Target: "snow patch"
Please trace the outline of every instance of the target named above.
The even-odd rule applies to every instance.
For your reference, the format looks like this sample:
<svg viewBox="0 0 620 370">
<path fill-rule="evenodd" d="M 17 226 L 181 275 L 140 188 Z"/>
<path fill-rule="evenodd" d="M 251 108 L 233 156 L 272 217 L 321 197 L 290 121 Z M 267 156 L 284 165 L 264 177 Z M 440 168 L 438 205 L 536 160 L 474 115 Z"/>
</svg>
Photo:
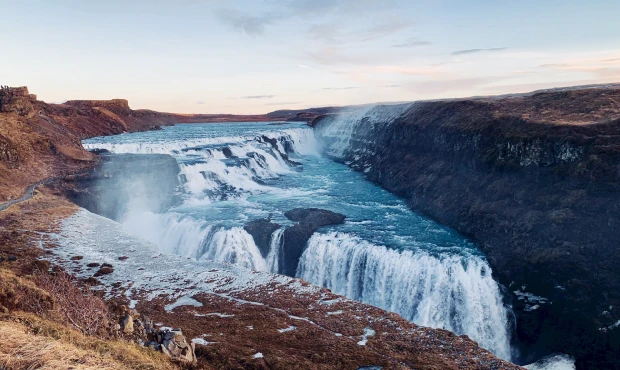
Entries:
<svg viewBox="0 0 620 370">
<path fill-rule="evenodd" d="M 338 311 L 327 312 L 326 315 L 329 316 L 336 315 L 340 315 L 344 313 L 342 310 L 338 310 Z"/>
<path fill-rule="evenodd" d="M 213 344 L 218 342 L 211 342 L 207 341 L 202 338 L 194 338 L 193 340 L 192 338 L 192 343 L 201 345 L 206 346 L 210 344 Z"/>
<path fill-rule="evenodd" d="M 294 326 L 289 326 L 289 327 L 282 329 L 278 329 L 279 334 L 280 333 L 283 333 L 292 331 L 296 330 L 296 327 Z"/>
<path fill-rule="evenodd" d="M 234 314 L 216 313 L 209 313 L 202 316 L 216 316 L 222 318 L 227 318 L 236 316 Z"/>
<path fill-rule="evenodd" d="M 202 303 L 194 299 L 189 296 L 183 296 L 179 298 L 174 302 L 165 306 L 165 310 L 170 313 L 173 310 L 177 307 L 183 306 L 187 306 L 202 307 L 203 305 Z"/>
<path fill-rule="evenodd" d="M 364 330 L 364 335 L 363 333 L 362 338 L 357 344 L 361 346 L 365 346 L 367 344 L 368 340 L 368 338 L 373 336 L 377 333 L 374 330 L 369 327 L 366 327 Z"/>
</svg>

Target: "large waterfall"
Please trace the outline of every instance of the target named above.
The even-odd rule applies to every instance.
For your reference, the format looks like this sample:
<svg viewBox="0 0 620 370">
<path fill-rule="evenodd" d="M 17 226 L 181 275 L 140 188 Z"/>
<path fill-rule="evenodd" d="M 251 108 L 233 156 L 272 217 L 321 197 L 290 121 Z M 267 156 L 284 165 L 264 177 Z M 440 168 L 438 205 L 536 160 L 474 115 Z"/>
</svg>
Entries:
<svg viewBox="0 0 620 370">
<path fill-rule="evenodd" d="M 312 129 L 299 125 L 290 127 L 245 124 L 180 125 L 160 131 L 91 139 L 84 143 L 88 149 L 106 149 L 114 153 L 167 153 L 176 158 L 180 168 L 178 192 L 182 202 L 165 212 L 156 213 L 142 207 L 150 201 L 139 192 L 133 193 L 128 210 L 117 218 L 127 230 L 157 244 L 162 252 L 200 260 L 207 259 L 238 264 L 256 270 L 282 272 L 280 256 L 283 251 L 285 228 L 292 225 L 283 212 L 296 207 L 312 207 L 329 209 L 347 215 L 346 224 L 321 229 L 311 237 L 297 269 L 297 276 L 338 293 L 397 313 L 418 324 L 446 329 L 469 336 L 502 358 L 510 358 L 508 312 L 503 303 L 498 285 L 493 281 L 489 266 L 473 245 L 452 231 L 409 211 L 402 201 L 369 182 L 345 166 L 318 155 L 317 147 L 322 145 L 333 159 L 344 155 L 359 123 L 375 126 L 402 113 L 408 106 L 399 104 L 391 110 L 368 108 L 326 128 L 317 146 Z M 262 254 L 252 237 L 244 228 L 245 222 L 267 217 L 282 226 L 271 234 L 267 253 Z"/>
<path fill-rule="evenodd" d="M 326 287 L 337 293 L 398 313 L 405 318 L 421 325 L 445 329 L 458 333 L 466 333 L 481 345 L 503 358 L 510 358 L 509 334 L 506 322 L 507 313 L 503 305 L 498 286 L 492 278 L 490 268 L 480 257 L 451 255 L 434 256 L 424 251 L 399 251 L 370 243 L 359 238 L 345 233 L 324 234 L 316 234 L 311 238 L 299 264 L 298 276 L 306 280 Z"/>
</svg>

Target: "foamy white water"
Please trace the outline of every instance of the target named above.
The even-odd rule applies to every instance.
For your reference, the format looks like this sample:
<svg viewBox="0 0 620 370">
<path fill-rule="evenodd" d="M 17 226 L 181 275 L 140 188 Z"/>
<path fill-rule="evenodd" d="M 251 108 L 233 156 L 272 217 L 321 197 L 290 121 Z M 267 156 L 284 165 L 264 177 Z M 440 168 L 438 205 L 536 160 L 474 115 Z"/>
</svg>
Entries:
<svg viewBox="0 0 620 370">
<path fill-rule="evenodd" d="M 330 233 L 313 235 L 300 261 L 298 276 L 312 283 L 327 287 L 336 293 L 398 313 L 405 318 L 421 325 L 449 330 L 458 333 L 465 333 L 481 345 L 503 358 L 510 358 L 510 347 L 507 323 L 507 311 L 503 306 L 498 286 L 492 278 L 490 268 L 484 260 L 476 256 L 465 258 L 458 256 L 433 256 L 423 251 L 399 251 L 376 245 L 346 233 Z"/>
<path fill-rule="evenodd" d="M 567 355 L 563 354 L 559 354 L 544 358 L 532 364 L 526 365 L 524 367 L 530 370 L 575 370 L 575 360 L 571 357 Z"/>
<path fill-rule="evenodd" d="M 452 231 L 409 211 L 402 201 L 382 189 L 367 182 L 359 175 L 346 167 L 318 155 L 317 144 L 311 129 L 301 126 L 267 126 L 263 124 L 212 124 L 208 125 L 181 125 L 154 132 L 129 134 L 88 140 L 85 146 L 120 153 L 169 153 L 179 162 L 181 204 L 163 213 L 147 212 L 142 205 L 150 202 L 139 193 L 132 194 L 132 207 L 118 219 L 128 231 L 157 245 L 162 252 L 201 261 L 229 262 L 252 270 L 280 272 L 284 228 L 292 224 L 282 213 L 296 207 L 314 207 L 328 209 L 347 215 L 347 224 L 324 228 L 312 236 L 298 266 L 297 275 L 314 284 L 327 287 L 338 293 L 397 313 L 418 324 L 446 329 L 469 336 L 502 358 L 510 359 L 510 352 L 507 311 L 502 302 L 500 291 L 483 256 L 471 243 Z M 332 155 L 342 153 L 349 141 L 357 118 L 371 114 L 364 122 L 373 125 L 402 113 L 408 107 L 403 105 L 388 112 L 370 108 L 356 114 L 354 119 L 333 127 Z M 252 237 L 242 228 L 247 221 L 268 217 L 283 226 L 272 234 L 268 253 L 263 257 Z"/>
</svg>

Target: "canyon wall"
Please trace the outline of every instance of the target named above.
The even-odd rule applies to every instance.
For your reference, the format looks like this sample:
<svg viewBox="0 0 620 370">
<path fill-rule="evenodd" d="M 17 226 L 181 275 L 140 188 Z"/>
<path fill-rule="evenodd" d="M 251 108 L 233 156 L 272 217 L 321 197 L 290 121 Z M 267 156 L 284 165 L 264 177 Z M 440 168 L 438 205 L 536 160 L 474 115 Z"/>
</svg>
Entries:
<svg viewBox="0 0 620 370">
<path fill-rule="evenodd" d="M 312 124 L 326 154 L 366 174 L 368 179 L 405 198 L 411 208 L 455 229 L 474 240 L 485 253 L 496 277 L 506 287 L 506 297 L 514 307 L 516 317 L 515 343 L 530 356 L 537 357 L 556 352 L 568 353 L 576 357 L 579 368 L 619 368 L 620 364 L 617 354 L 620 346 L 620 277 L 617 268 L 620 262 L 620 90 L 617 86 L 544 92 L 510 97 L 421 102 L 408 104 L 378 106 L 347 113 L 319 117 Z"/>
</svg>

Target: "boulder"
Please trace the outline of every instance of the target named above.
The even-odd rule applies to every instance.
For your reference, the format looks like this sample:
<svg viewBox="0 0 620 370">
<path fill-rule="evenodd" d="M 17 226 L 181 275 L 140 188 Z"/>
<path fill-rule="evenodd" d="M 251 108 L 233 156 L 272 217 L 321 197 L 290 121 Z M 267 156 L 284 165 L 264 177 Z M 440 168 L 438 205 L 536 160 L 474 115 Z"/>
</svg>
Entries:
<svg viewBox="0 0 620 370">
<path fill-rule="evenodd" d="M 96 277 L 109 274 L 113 272 L 115 270 L 111 267 L 103 265 L 93 276 Z"/>
<path fill-rule="evenodd" d="M 161 345 L 161 349 L 163 353 L 174 359 L 189 362 L 196 362 L 194 343 L 188 343 L 185 338 L 180 329 L 170 331 L 165 331 L 161 337 L 162 338 Z"/>
<path fill-rule="evenodd" d="M 310 225 L 317 227 L 344 223 L 345 216 L 341 214 L 326 210 L 314 208 L 296 208 L 285 212 L 285 215 L 288 219 L 294 222 L 304 223 Z"/>
<path fill-rule="evenodd" d="M 133 334 L 134 330 L 134 321 L 131 315 L 132 314 L 128 314 L 123 317 L 121 321 L 121 325 L 123 333 L 128 334 Z"/>
<path fill-rule="evenodd" d="M 222 152 L 226 158 L 231 158 L 235 157 L 232 152 L 230 148 L 228 147 L 224 147 L 222 150 Z"/>
</svg>

